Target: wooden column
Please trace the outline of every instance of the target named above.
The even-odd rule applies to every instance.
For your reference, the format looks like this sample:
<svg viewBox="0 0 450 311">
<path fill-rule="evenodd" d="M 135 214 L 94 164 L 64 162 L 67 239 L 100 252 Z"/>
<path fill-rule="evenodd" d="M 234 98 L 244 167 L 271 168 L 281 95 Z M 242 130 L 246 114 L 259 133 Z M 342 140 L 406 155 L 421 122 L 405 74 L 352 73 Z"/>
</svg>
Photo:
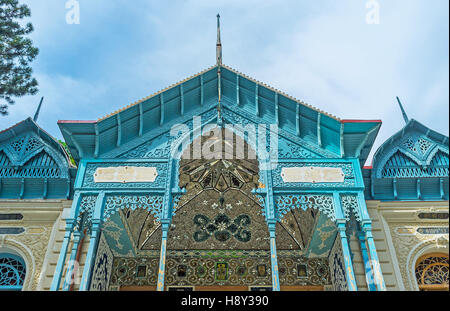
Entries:
<svg viewBox="0 0 450 311">
<path fill-rule="evenodd" d="M 61 248 L 58 261 L 56 266 L 54 275 L 50 290 L 53 291 L 58 291 L 60 286 L 61 279 L 66 258 L 68 247 L 73 228 L 73 223 L 67 223 L 66 226 L 66 230 L 63 242 Z"/>
<path fill-rule="evenodd" d="M 105 194 L 102 190 L 97 197 L 95 205 L 94 214 L 93 213 L 91 232 L 88 251 L 85 263 L 79 291 L 88 291 L 89 289 L 92 274 L 92 270 L 96 255 L 99 240 L 101 231 L 101 225 L 103 217 L 104 204 L 105 198 Z"/>
<path fill-rule="evenodd" d="M 365 237 L 364 232 L 358 232 L 358 236 L 360 244 L 361 252 L 364 263 L 365 270 L 366 282 L 369 291 L 376 291 L 376 287 L 374 281 L 373 273 L 371 265 L 371 262 L 368 253 L 366 245 L 366 241 Z"/>
<path fill-rule="evenodd" d="M 273 291 L 280 291 L 279 273 L 278 270 L 277 254 L 276 243 L 276 221 L 274 221 L 269 223 L 270 244 L 271 256 L 271 261 L 272 283 L 272 287 Z"/>
<path fill-rule="evenodd" d="M 349 291 L 358 291 L 356 281 L 354 274 L 354 271 L 352 262 L 351 257 L 350 250 L 347 237 L 346 234 L 346 226 L 345 222 L 341 222 L 339 223 L 338 224 L 338 228 L 341 241 L 345 267 L 347 283 Z"/>
<path fill-rule="evenodd" d="M 163 223 L 162 224 L 162 239 L 160 257 L 157 285 L 157 291 L 164 291 L 165 271 L 166 256 L 167 246 L 167 242 L 168 232 L 170 224 L 167 222 Z"/>
<path fill-rule="evenodd" d="M 66 272 L 65 279 L 62 290 L 65 291 L 69 291 L 70 288 L 73 282 L 75 276 L 73 274 L 74 270 L 74 266 L 76 263 L 76 259 L 78 251 L 78 247 L 82 236 L 82 233 L 76 230 L 73 234 L 73 244 L 70 258 Z"/>
<path fill-rule="evenodd" d="M 378 291 L 386 291 L 386 288 L 379 261 L 377 254 L 372 232 L 371 224 L 363 224 L 363 228 L 367 242 L 370 256 L 371 260 L 374 278 L 376 286 Z"/>
</svg>

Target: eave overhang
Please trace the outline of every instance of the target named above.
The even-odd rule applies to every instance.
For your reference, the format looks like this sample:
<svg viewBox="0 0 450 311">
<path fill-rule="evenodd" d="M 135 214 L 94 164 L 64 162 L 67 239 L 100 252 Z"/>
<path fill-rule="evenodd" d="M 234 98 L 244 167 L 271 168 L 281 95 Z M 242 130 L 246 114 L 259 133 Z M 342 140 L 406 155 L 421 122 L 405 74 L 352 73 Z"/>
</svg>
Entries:
<svg viewBox="0 0 450 311">
<path fill-rule="evenodd" d="M 155 130 L 184 117 L 189 111 L 217 104 L 220 90 L 223 106 L 232 109 L 241 110 L 256 115 L 265 123 L 276 124 L 281 128 L 336 155 L 337 158 L 359 158 L 362 167 L 368 156 L 381 125 L 381 120 L 342 120 L 290 96 L 278 90 L 245 75 L 225 65 L 211 67 L 199 73 L 95 121 L 58 121 L 58 125 L 76 162 L 83 158 L 99 158 L 104 154 L 151 131 Z M 221 88 L 218 87 L 220 77 Z"/>
</svg>

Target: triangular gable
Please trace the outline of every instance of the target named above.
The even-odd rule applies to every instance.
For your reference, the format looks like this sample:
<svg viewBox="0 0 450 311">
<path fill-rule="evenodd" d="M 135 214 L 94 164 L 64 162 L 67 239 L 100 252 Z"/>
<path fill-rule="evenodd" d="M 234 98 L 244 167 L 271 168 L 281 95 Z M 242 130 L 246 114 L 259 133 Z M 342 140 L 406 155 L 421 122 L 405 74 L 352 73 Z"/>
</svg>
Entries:
<svg viewBox="0 0 450 311">
<path fill-rule="evenodd" d="M 290 140 L 305 143 L 329 157 L 359 157 L 363 165 L 382 122 L 378 121 L 363 121 L 341 120 L 248 77 L 226 66 L 222 65 L 210 68 L 126 107 L 97 121 L 58 121 L 60 128 L 75 160 L 85 157 L 96 158 L 118 153 L 114 151 L 131 142 L 134 147 L 148 141 L 143 138 L 149 133 L 156 137 L 169 130 L 171 124 L 180 122 L 187 117 L 205 112 L 217 106 L 220 92 L 224 112 L 229 111 L 234 112 L 256 123 L 276 124 Z"/>
<path fill-rule="evenodd" d="M 448 137 L 434 131 L 415 120 L 411 119 L 404 128 L 395 134 L 379 147 L 373 158 L 373 169 L 372 174 L 373 178 L 392 177 L 421 177 L 421 174 L 415 173 L 415 167 L 423 169 L 429 168 L 433 166 L 445 165 L 445 161 L 437 160 L 436 156 L 447 158 L 446 163 L 448 163 L 449 149 L 449 144 Z M 411 174 L 402 176 L 391 176 L 382 172 L 388 169 L 393 170 L 396 168 L 411 168 Z M 434 177 L 446 177 L 437 175 Z"/>
<path fill-rule="evenodd" d="M 75 168 L 71 166 L 68 156 L 63 147 L 52 137 L 38 126 L 30 117 L 13 126 L 0 132 L 0 197 L 5 199 L 66 198 L 70 198 L 73 181 L 76 173 Z"/>
<path fill-rule="evenodd" d="M 29 118 L 7 129 L 0 132 L 0 150 L 6 155 L 13 166 L 19 167 L 23 166 L 33 158 L 42 153 L 45 153 L 49 158 L 41 163 L 45 165 L 52 163 L 56 164 L 62 170 L 60 178 L 67 178 L 70 164 L 69 158 L 63 147 L 56 140 L 43 130 L 30 118 Z"/>
</svg>

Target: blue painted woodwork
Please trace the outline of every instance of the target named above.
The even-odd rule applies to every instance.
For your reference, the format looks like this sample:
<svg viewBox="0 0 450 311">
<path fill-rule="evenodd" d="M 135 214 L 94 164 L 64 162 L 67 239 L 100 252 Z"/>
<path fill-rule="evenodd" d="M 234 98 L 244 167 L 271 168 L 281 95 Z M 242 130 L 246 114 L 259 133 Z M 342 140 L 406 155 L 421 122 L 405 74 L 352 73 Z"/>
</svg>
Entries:
<svg viewBox="0 0 450 311">
<path fill-rule="evenodd" d="M 345 232 L 345 223 L 338 223 L 339 235 L 340 239 L 341 239 L 343 255 L 346 274 L 347 285 L 350 292 L 351 291 L 357 291 L 357 287 L 356 280 L 354 275 L 354 271 L 349 246 L 348 239 Z"/>
<path fill-rule="evenodd" d="M 449 148 L 448 137 L 431 130 L 414 119 L 408 119 L 408 123 L 398 132 L 379 147 L 374 156 L 372 168 L 364 169 L 364 181 L 366 185 L 366 197 L 382 200 L 449 200 Z"/>
<path fill-rule="evenodd" d="M 92 219 L 91 232 L 88 251 L 81 281 L 80 286 L 80 291 L 86 291 L 89 289 L 93 267 L 93 264 L 95 260 L 95 255 L 99 240 L 101 227 L 102 219 L 104 213 L 105 203 L 105 192 L 101 191 L 98 195 L 96 199 L 94 211 Z"/>
<path fill-rule="evenodd" d="M 73 243 L 70 257 L 68 265 L 66 272 L 62 290 L 67 292 L 70 288 L 71 284 L 73 284 L 74 280 L 74 267 L 76 263 L 76 258 L 80 241 L 82 237 L 82 233 L 77 231 L 73 233 Z"/>
<path fill-rule="evenodd" d="M 69 199 L 73 194 L 73 183 L 75 178 L 76 170 L 70 163 L 68 156 L 63 147 L 53 138 L 43 130 L 30 118 L 28 118 L 9 128 L 0 132 L 0 199 L 56 199 L 65 198 Z"/>
<path fill-rule="evenodd" d="M 323 212 L 322 220 L 316 230 L 329 237 L 324 242 L 317 233 L 308 252 L 315 255 L 324 254 L 331 249 L 337 230 L 336 226 L 347 221 L 349 213 L 353 212 L 362 224 L 370 220 L 365 205 L 361 205 L 359 199 L 363 197 L 364 185 L 361 167 L 369 152 L 381 124 L 379 121 L 364 121 L 342 120 L 323 112 L 221 64 L 198 74 L 97 121 L 60 121 L 58 124 L 79 167 L 74 189 L 78 203 L 74 205 L 69 221 L 73 221 L 77 230 L 88 229 L 94 242 L 90 245 L 80 290 L 88 289 L 99 233 L 105 221 L 110 219 L 120 227 L 121 222 L 115 211 L 125 207 L 137 208 L 144 205 L 160 221 L 162 228 L 162 239 L 157 289 L 164 290 L 165 265 L 167 235 L 174 212 L 173 206 L 181 193 L 178 187 L 178 173 L 180 152 L 202 134 L 200 128 L 210 124 L 221 124 L 244 139 L 255 151 L 257 146 L 250 140 L 245 125 L 264 125 L 268 130 L 264 136 L 258 135 L 257 140 L 259 144 L 264 143 L 268 159 L 259 158 L 261 171 L 260 180 L 264 187 L 254 190 L 260 199 L 270 233 L 272 284 L 274 290 L 280 290 L 275 238 L 275 225 L 282 215 L 292 208 L 317 208 Z M 97 168 L 124 165 L 157 167 L 158 177 L 153 183 L 95 183 L 92 176 Z M 280 176 L 281 168 L 294 166 L 341 167 L 345 175 L 344 183 L 284 183 Z M 341 236 L 347 267 L 351 262 L 346 236 Z M 278 146 L 271 150 L 270 143 L 274 143 L 274 125 L 278 125 Z M 136 250 L 130 240 L 126 252 Z M 356 284 L 351 283 L 348 288 L 356 288 Z M 350 283 L 355 279 L 346 275 Z M 108 230 L 104 232 L 108 242 Z M 103 196 L 99 202 L 98 194 Z"/>
<path fill-rule="evenodd" d="M 23 285 L 26 273 L 26 268 L 24 260 L 20 257 L 16 255 L 7 253 L 0 253 L 0 291 L 18 291 L 22 290 Z"/>
<path fill-rule="evenodd" d="M 97 121 L 81 122 L 60 121 L 58 124 L 62 131 L 65 139 L 76 161 L 80 160 L 82 153 L 84 158 L 106 157 L 107 153 L 117 149 L 118 133 L 118 127 L 121 131 L 120 147 L 131 141 L 138 142 L 135 138 L 143 137 L 147 133 L 164 127 L 168 130 L 170 122 L 180 117 L 186 116 L 194 110 L 205 106 L 216 107 L 218 100 L 218 71 L 220 67 L 221 85 L 221 102 L 223 110 L 229 108 L 233 111 L 240 114 L 249 114 L 263 122 L 258 123 L 278 123 L 281 129 L 294 137 L 314 145 L 318 144 L 318 132 L 320 132 L 320 140 L 324 151 L 332 153 L 339 158 L 343 154 L 349 157 L 356 157 L 357 153 L 362 153 L 359 157 L 361 164 L 366 159 L 380 126 L 380 121 L 371 121 L 355 122 L 351 120 L 340 120 L 316 109 L 277 90 L 244 75 L 225 65 L 212 67 L 196 75 L 131 105 L 125 109 Z M 255 115 L 255 107 L 259 107 L 259 115 Z M 184 109 L 180 109 L 182 100 Z M 118 119 L 116 115 L 120 115 L 120 124 Z"/>
<path fill-rule="evenodd" d="M 375 286 L 373 273 L 367 250 L 365 236 L 363 232 L 359 232 L 358 237 L 360 244 L 361 252 L 364 264 L 365 270 L 366 282 L 368 286 L 368 290 L 371 291 L 376 291 L 376 286 Z"/>
<path fill-rule="evenodd" d="M 365 233 L 365 235 L 368 246 L 370 257 L 371 259 L 372 271 L 374 278 L 375 283 L 377 287 L 378 291 L 386 291 L 386 287 L 382 273 L 374 241 L 372 233 L 371 223 L 365 223 L 367 224 L 363 224 L 363 230 Z"/>
</svg>

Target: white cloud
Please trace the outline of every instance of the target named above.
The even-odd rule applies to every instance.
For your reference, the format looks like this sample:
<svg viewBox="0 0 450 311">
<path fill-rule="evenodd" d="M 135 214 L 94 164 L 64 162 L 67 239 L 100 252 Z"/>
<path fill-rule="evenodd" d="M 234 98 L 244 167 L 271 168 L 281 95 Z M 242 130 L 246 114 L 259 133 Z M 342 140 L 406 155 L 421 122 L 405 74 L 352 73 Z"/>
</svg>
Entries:
<svg viewBox="0 0 450 311">
<path fill-rule="evenodd" d="M 33 38 L 42 51 L 34 67 L 42 89 L 38 97 L 19 100 L 17 105 L 11 108 L 5 123 L 18 121 L 36 106 L 42 93 L 46 98 L 41 117 L 42 125 L 55 136 L 61 136 L 56 125 L 56 119 L 96 119 L 210 66 L 215 62 L 215 16 L 219 11 L 221 16 L 224 63 L 325 111 L 344 119 L 383 119 L 383 125 L 376 142 L 375 148 L 404 125 L 394 96 L 400 96 L 409 116 L 448 136 L 448 1 L 380 0 L 380 25 L 365 24 L 365 1 L 358 0 L 336 1 L 324 0 L 316 1 L 280 0 L 216 1 L 201 0 L 153 2 L 134 0 L 132 6 L 128 0 L 108 1 L 104 0 L 88 1 L 80 0 L 81 25 L 65 25 L 64 1 L 57 0 L 39 1 L 28 0 L 33 13 L 32 21 L 36 29 Z"/>
</svg>

